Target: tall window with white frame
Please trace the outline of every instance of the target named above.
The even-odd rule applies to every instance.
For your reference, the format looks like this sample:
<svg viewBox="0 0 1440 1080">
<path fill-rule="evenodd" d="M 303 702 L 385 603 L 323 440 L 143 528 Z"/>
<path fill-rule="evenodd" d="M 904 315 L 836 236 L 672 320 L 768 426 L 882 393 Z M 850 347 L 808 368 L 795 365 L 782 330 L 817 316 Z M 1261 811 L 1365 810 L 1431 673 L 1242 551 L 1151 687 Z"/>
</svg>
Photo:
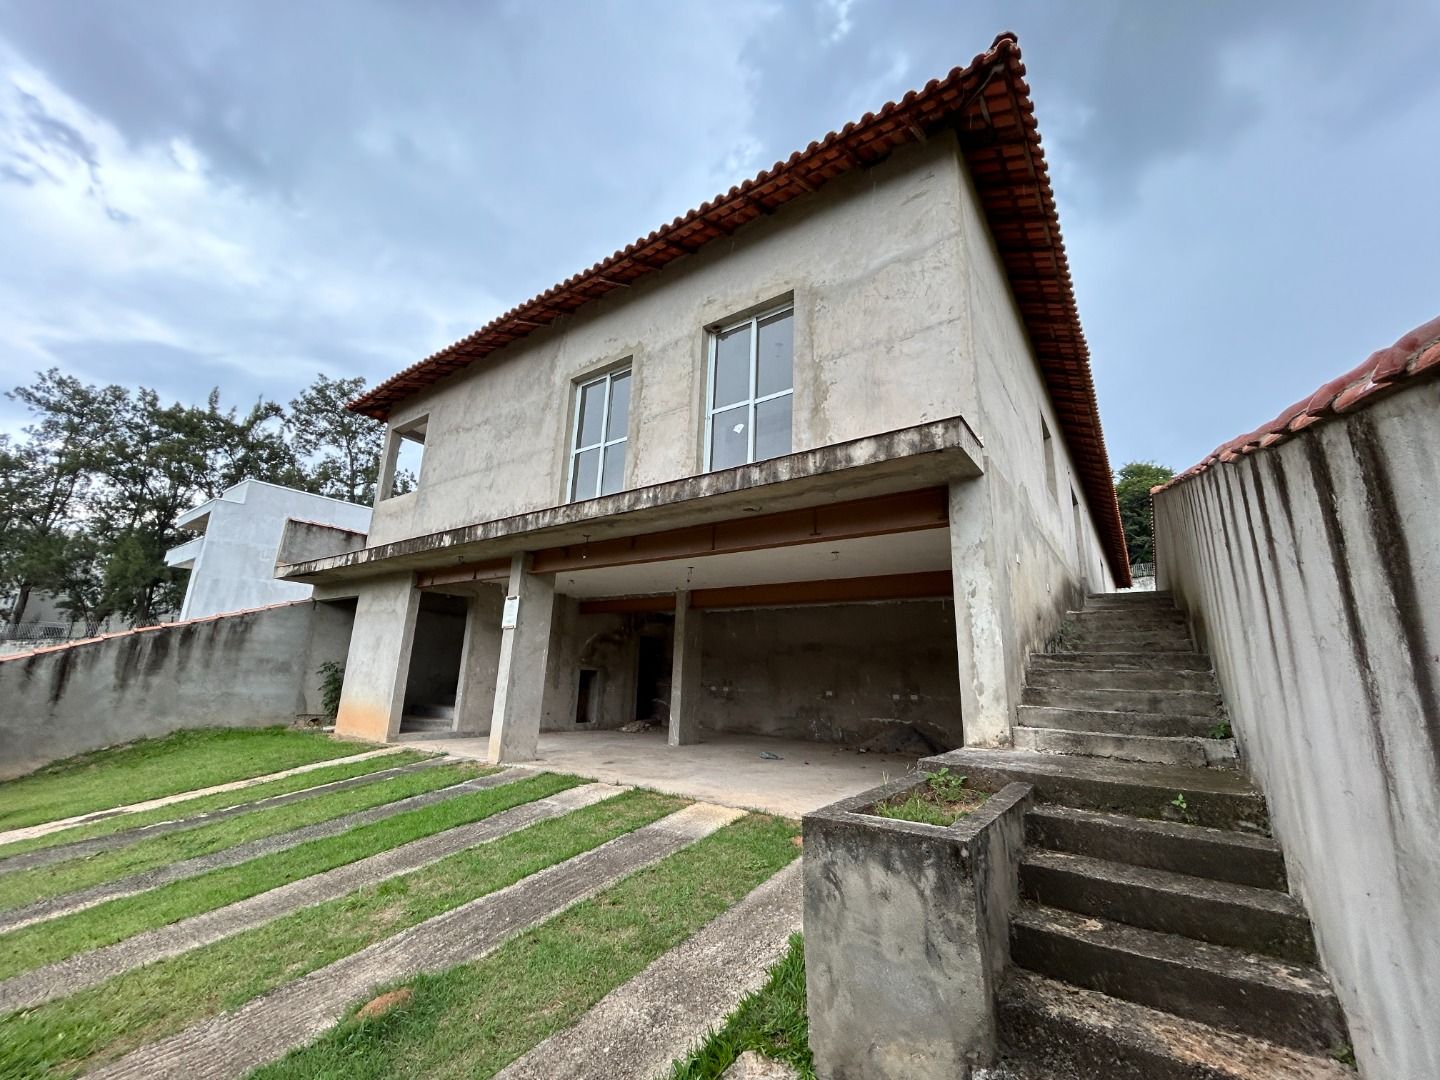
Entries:
<svg viewBox="0 0 1440 1080">
<path fill-rule="evenodd" d="M 572 435 L 567 501 L 579 501 L 617 492 L 624 488 L 631 384 L 631 368 L 626 366 L 579 383 L 576 388 L 574 429 Z"/>
<path fill-rule="evenodd" d="M 705 437 L 707 469 L 717 470 L 789 454 L 792 448 L 793 353 L 793 306 L 788 304 L 717 328 L 711 334 Z"/>
</svg>

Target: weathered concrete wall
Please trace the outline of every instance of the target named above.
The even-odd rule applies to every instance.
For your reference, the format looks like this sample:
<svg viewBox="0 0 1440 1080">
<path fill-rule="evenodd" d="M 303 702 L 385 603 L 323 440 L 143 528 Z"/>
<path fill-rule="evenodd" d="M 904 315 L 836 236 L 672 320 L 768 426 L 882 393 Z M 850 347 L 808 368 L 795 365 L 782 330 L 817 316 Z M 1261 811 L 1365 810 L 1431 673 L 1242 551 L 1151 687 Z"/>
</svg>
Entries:
<svg viewBox="0 0 1440 1080">
<path fill-rule="evenodd" d="M 924 781 L 908 777 L 826 808 L 804 818 L 807 1005 L 817 1075 L 824 1080 L 953 1080 L 992 1060 L 996 1052 L 995 992 L 1008 962 L 1008 921 L 1018 897 L 1017 870 L 1030 791 L 1027 785 L 1010 784 L 976 811 L 948 828 L 869 815 L 865 810 Z"/>
<path fill-rule="evenodd" d="M 937 744 L 950 748 L 962 745 L 952 605 L 944 599 L 899 602 L 703 612 L 700 717 L 702 730 L 747 733 L 856 744 L 904 724 L 914 725 Z"/>
<path fill-rule="evenodd" d="M 400 573 L 372 581 L 359 593 L 347 658 L 344 683 L 335 726 L 338 734 L 383 742 L 398 733 L 403 711 L 405 690 L 421 594 L 413 585 L 413 574 Z"/>
<path fill-rule="evenodd" d="M 1066 610 L 1078 607 L 1085 593 L 1108 591 L 1115 587 L 1088 502 L 1017 307 L 966 170 L 961 169 L 957 182 L 962 185 L 961 212 L 967 343 L 976 385 L 972 425 L 985 443 L 985 485 L 990 497 L 989 520 L 984 529 L 994 557 L 990 592 L 999 599 L 1000 633 L 1004 645 L 1005 703 L 1011 720 L 1019 699 L 1026 658 L 1057 630 Z"/>
<path fill-rule="evenodd" d="M 1429 1013 L 1440 992 L 1440 675 L 1440 381 L 1433 380 L 1227 465 L 1218 466 L 1158 495 L 1155 502 L 1159 587 L 1174 590 L 1202 645 L 1212 653 L 1244 762 L 1266 792 L 1294 885 L 1309 907 L 1322 959 L 1346 1010 L 1361 1067 L 1370 1078 L 1440 1077 L 1440 1039 Z"/>
<path fill-rule="evenodd" d="M 563 503 L 573 381 L 630 357 L 634 373 L 625 486 L 635 487 L 702 473 L 707 326 L 758 305 L 793 296 L 795 305 L 793 448 L 799 450 L 973 411 L 973 382 L 963 361 L 966 292 L 960 285 L 960 157 L 953 138 L 944 136 L 902 151 L 874 169 L 855 172 L 624 291 L 596 303 L 408 401 L 390 419 L 395 428 L 429 415 L 423 472 L 417 491 L 379 502 L 370 536 L 371 545 Z"/>
<path fill-rule="evenodd" d="M 159 736 L 182 728 L 262 726 L 292 722 L 298 714 L 319 712 L 319 664 L 344 659 L 351 613 L 343 606 L 302 602 L 108 637 L 0 660 L 0 780 L 20 775 L 60 758 L 140 738 Z"/>
</svg>

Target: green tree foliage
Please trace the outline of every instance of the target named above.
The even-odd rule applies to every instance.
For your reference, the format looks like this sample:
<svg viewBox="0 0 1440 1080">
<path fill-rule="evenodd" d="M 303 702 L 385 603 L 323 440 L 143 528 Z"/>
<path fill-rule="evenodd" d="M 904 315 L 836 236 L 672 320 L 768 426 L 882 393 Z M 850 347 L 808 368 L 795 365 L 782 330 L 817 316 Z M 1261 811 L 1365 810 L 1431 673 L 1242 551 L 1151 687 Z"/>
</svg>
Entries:
<svg viewBox="0 0 1440 1080">
<path fill-rule="evenodd" d="M 0 434 L 0 593 L 13 597 L 8 620 L 22 622 L 29 596 L 36 590 L 54 594 L 74 618 L 99 619 L 115 615 L 132 624 L 146 624 L 176 610 L 184 593 L 185 573 L 165 566 L 164 552 L 189 538 L 175 526 L 182 512 L 245 479 L 258 479 L 364 503 L 373 501 L 384 428 L 343 408 L 364 387 L 364 379 L 334 380 L 322 375 L 286 409 L 263 398 L 247 410 L 222 407 L 219 390 L 212 391 L 204 405 L 165 404 L 152 389 L 89 385 L 51 369 L 8 395 L 27 406 L 35 418 L 18 440 Z"/>
<path fill-rule="evenodd" d="M 1154 563 L 1153 520 L 1150 492 L 1151 488 L 1165 483 L 1174 477 L 1173 469 L 1151 462 L 1131 462 L 1122 466 L 1115 478 L 1116 493 L 1131 565 Z"/>
</svg>

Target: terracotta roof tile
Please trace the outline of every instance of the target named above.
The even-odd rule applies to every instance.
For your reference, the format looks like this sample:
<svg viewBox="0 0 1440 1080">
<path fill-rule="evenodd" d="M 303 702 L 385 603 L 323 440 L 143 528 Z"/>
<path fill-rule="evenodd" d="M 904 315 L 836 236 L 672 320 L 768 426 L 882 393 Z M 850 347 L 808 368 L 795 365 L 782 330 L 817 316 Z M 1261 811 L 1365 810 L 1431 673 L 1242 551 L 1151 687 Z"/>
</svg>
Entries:
<svg viewBox="0 0 1440 1080">
<path fill-rule="evenodd" d="M 1165 484 L 1152 488 L 1152 495 L 1162 492 L 1206 471 L 1217 464 L 1230 463 L 1248 454 L 1280 443 L 1295 433 L 1340 414 L 1349 413 L 1370 405 L 1388 393 L 1410 384 L 1423 375 L 1440 374 L 1440 316 L 1403 335 L 1394 345 L 1377 351 L 1352 370 L 1327 382 L 1314 392 L 1283 411 L 1272 421 L 1253 432 L 1224 443 L 1204 459 Z"/>
<path fill-rule="evenodd" d="M 958 68 L 818 141 L 502 315 L 480 329 L 372 388 L 349 405 L 354 411 L 383 421 L 397 404 L 430 385 L 596 299 L 633 282 L 854 169 L 873 165 L 901 146 L 946 130 L 955 131 L 1012 289 L 1103 540 L 1109 564 L 1118 583 L 1129 583 L 1129 567 L 1083 332 L 1080 324 L 1056 208 L 1017 39 L 1007 32 L 967 66 Z"/>
</svg>

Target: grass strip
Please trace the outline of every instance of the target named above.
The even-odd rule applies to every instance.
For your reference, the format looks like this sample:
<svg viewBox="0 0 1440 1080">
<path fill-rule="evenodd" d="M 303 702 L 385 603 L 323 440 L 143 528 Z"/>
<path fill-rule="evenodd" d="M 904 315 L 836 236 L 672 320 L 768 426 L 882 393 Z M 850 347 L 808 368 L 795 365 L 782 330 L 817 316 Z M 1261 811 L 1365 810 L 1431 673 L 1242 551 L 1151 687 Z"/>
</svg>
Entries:
<svg viewBox="0 0 1440 1080">
<path fill-rule="evenodd" d="M 163 834 L 118 849 L 0 876 L 0 912 L 38 900 L 65 894 L 248 842 L 279 834 L 438 789 L 494 771 L 465 763 L 432 768 L 367 785 L 266 809 L 259 809 L 193 829 Z"/>
<path fill-rule="evenodd" d="M 126 815 L 117 815 L 45 835 L 0 845 L 0 858 L 40 849 L 53 847 L 173 820 L 201 815 L 245 803 L 254 802 L 406 765 L 428 758 L 431 754 L 408 750 L 394 754 L 331 766 L 249 787 L 198 798 L 177 804 Z M 0 873 L 5 872 L 4 864 L 0 861 Z"/>
<path fill-rule="evenodd" d="M 409 1002 L 374 1019 L 349 1018 L 309 1046 L 251 1074 L 252 1080 L 294 1080 L 388 1078 L 489 1077 L 556 1031 L 568 1026 L 609 992 L 636 975 L 661 954 L 682 942 L 796 857 L 794 822 L 751 814 L 520 935 L 481 960 L 438 975 L 422 975 L 406 983 L 413 995 Z"/>
<path fill-rule="evenodd" d="M 636 790 L 528 827 L 493 842 L 451 855 L 444 860 L 182 955 L 141 968 L 100 986 L 0 1020 L 0 1075 L 9 1078 L 64 1077 L 181 1030 L 207 1016 L 226 1011 L 404 929 L 507 886 L 650 823 L 682 807 L 684 800 Z"/>
<path fill-rule="evenodd" d="M 802 935 L 794 934 L 786 954 L 771 970 L 765 986 L 743 999 L 722 1027 L 686 1058 L 676 1061 L 669 1080 L 718 1080 L 744 1051 L 753 1051 L 793 1067 L 802 1080 L 815 1080 L 814 1064 L 808 1041 L 808 1022 L 803 944 Z"/>
<path fill-rule="evenodd" d="M 331 836 L 106 903 L 0 936 L 0 979 L 10 976 L 226 905 L 434 833 L 465 824 L 583 783 L 579 778 L 549 773 L 454 798 Z"/>
<path fill-rule="evenodd" d="M 259 729 L 198 729 L 92 752 L 53 763 L 24 777 L 0 784 L 0 832 L 263 775 L 333 758 L 351 756 L 372 748 L 363 745 L 333 740 L 321 734 L 274 727 Z"/>
</svg>

